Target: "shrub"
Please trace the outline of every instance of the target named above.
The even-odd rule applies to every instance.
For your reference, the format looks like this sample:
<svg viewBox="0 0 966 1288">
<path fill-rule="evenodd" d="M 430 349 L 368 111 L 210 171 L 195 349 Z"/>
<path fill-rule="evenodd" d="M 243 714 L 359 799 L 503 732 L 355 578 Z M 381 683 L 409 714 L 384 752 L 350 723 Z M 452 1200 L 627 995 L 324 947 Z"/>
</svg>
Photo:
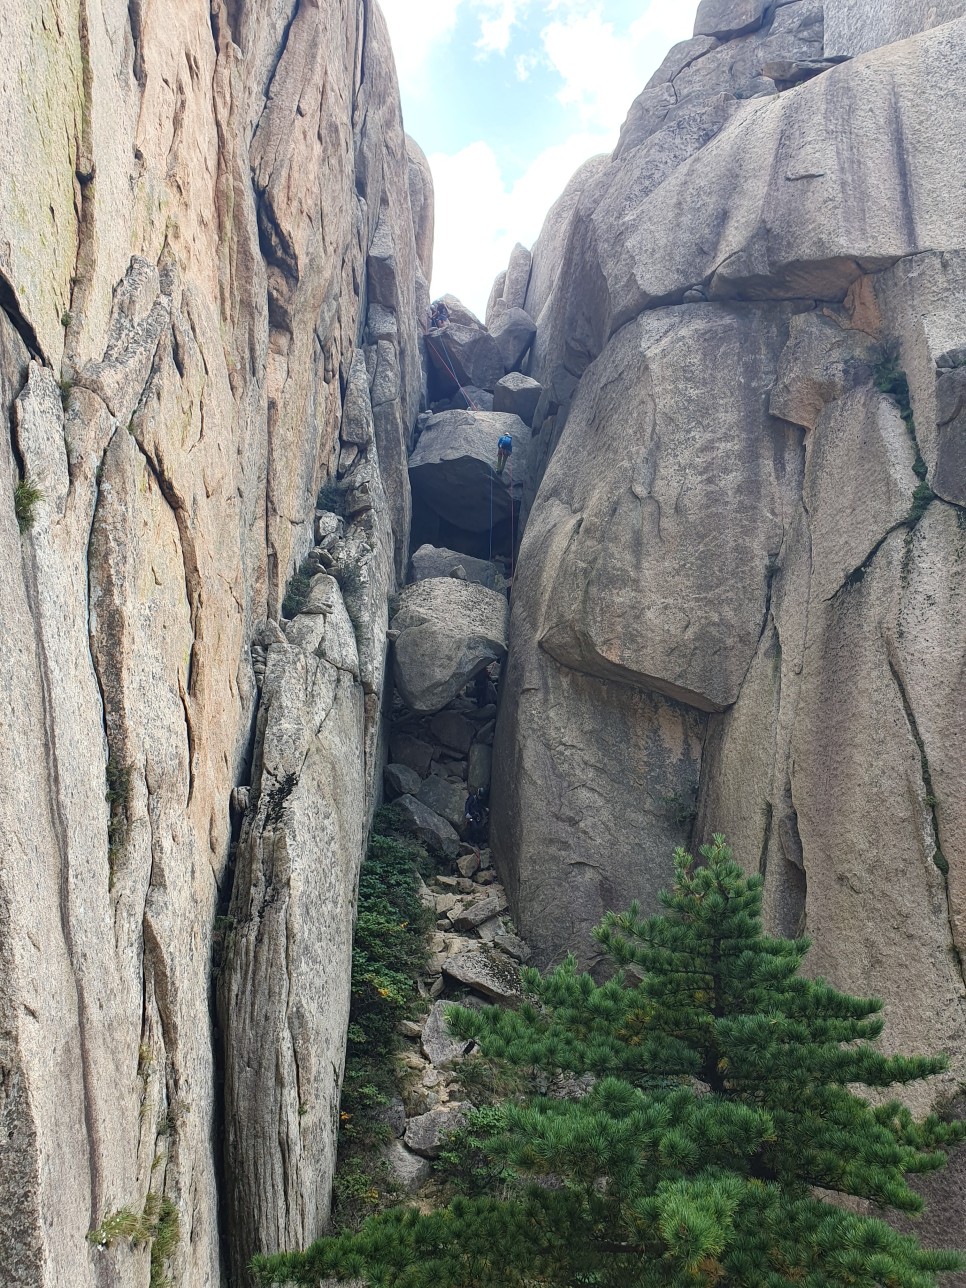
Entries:
<svg viewBox="0 0 966 1288">
<path fill-rule="evenodd" d="M 306 558 L 293 575 L 288 584 L 282 604 L 282 615 L 288 619 L 294 618 L 304 608 L 308 595 L 311 581 L 317 570 L 314 564 Z"/>
<path fill-rule="evenodd" d="M 420 897 L 420 870 L 426 870 L 429 861 L 423 848 L 397 835 L 386 835 L 379 829 L 393 826 L 393 810 L 378 811 L 360 875 L 351 980 L 351 996 L 345 1070 L 340 1108 L 339 1161 L 334 1184 L 334 1217 L 340 1229 L 356 1229 L 365 1217 L 399 1199 L 386 1167 L 373 1160 L 376 1149 L 389 1135 L 380 1113 L 397 1089 L 397 1057 L 401 1040 L 396 1028 L 401 1020 L 415 1016 L 421 1004 L 415 983 L 428 955 L 428 936 L 435 920 L 433 911 L 423 906 Z"/>
<path fill-rule="evenodd" d="M 349 484 L 331 479 L 323 483 L 317 495 L 316 508 L 344 517 L 346 510 L 346 500 L 349 489 Z"/>
<path fill-rule="evenodd" d="M 133 1247 L 151 1243 L 149 1288 L 169 1288 L 170 1282 L 165 1273 L 165 1263 L 175 1251 L 180 1239 L 180 1226 L 177 1208 L 170 1199 L 152 1191 L 148 1193 L 143 1210 L 139 1213 L 130 1208 L 122 1208 L 109 1216 L 87 1236 L 89 1241 L 100 1247 L 109 1248 L 122 1241 L 129 1241 Z"/>
<path fill-rule="evenodd" d="M 315 1284 L 328 1277 L 415 1288 L 473 1288 L 477 1285 L 624 1288 L 846 1288 L 931 1288 L 939 1274 L 966 1266 L 958 1252 L 928 1251 L 875 1216 L 861 1215 L 825 1200 L 824 1192 L 864 1199 L 878 1208 L 917 1213 L 924 1205 L 905 1177 L 941 1167 L 945 1149 L 966 1138 L 966 1123 L 945 1123 L 934 1114 L 918 1125 L 897 1101 L 873 1103 L 854 1092 L 857 1086 L 883 1090 L 945 1069 L 944 1058 L 884 1056 L 874 1044 L 882 1031 L 881 1002 L 840 994 L 824 981 L 799 975 L 808 942 L 768 938 L 761 932 L 761 878 L 745 876 L 719 836 L 696 861 L 682 850 L 675 852 L 675 885 L 663 896 L 664 914 L 643 919 L 635 906 L 623 915 L 609 914 L 595 933 L 616 971 L 600 985 L 571 959 L 543 979 L 534 969 L 522 972 L 529 996 L 517 1009 L 449 1010 L 451 1031 L 479 1043 L 484 1055 L 523 1067 L 590 1077 L 585 1095 L 566 1101 L 538 1097 L 495 1110 L 488 1122 L 476 1121 L 468 1144 L 484 1161 L 471 1169 L 484 1192 L 428 1213 L 402 1207 L 372 1217 L 355 1233 L 322 1239 L 305 1253 L 254 1259 L 261 1282 Z M 456 1147 L 456 1161 L 468 1166 L 473 1156 Z"/>
<path fill-rule="evenodd" d="M 19 531 L 23 533 L 31 529 L 35 522 L 35 507 L 44 495 L 26 475 L 16 486 L 14 492 L 14 505 Z"/>
</svg>

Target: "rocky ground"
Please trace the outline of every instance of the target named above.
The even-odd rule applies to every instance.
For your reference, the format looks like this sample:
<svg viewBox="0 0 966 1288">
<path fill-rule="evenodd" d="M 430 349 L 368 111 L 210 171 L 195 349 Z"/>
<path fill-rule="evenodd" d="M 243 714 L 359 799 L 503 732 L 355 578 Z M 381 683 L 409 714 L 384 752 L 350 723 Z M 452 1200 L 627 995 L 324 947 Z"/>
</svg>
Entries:
<svg viewBox="0 0 966 1288">
<path fill-rule="evenodd" d="M 531 956 L 528 946 L 516 935 L 508 913 L 506 894 L 492 867 L 489 849 L 464 845 L 455 865 L 461 876 L 434 876 L 423 889 L 423 899 L 438 914 L 426 973 L 418 983 L 420 993 L 433 1002 L 428 1013 L 417 1021 L 404 1021 L 400 1029 L 408 1044 L 400 1056 L 402 1092 L 390 1105 L 385 1117 L 395 1136 L 384 1154 L 393 1178 L 403 1191 L 412 1193 L 431 1179 L 431 1162 L 439 1156 L 448 1135 L 461 1126 L 473 1105 L 466 1098 L 459 1076 L 459 1063 L 472 1052 L 474 1044 L 452 1038 L 447 1029 L 444 1012 L 453 999 L 472 1006 L 474 1000 L 488 1002 L 511 1001 L 519 996 L 519 966 Z"/>
</svg>

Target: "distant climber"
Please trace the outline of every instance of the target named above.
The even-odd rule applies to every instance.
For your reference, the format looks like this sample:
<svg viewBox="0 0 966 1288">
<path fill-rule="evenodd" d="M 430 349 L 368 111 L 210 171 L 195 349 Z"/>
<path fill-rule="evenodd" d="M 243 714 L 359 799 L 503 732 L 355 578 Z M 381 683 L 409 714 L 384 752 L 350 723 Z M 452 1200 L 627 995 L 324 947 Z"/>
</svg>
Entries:
<svg viewBox="0 0 966 1288">
<path fill-rule="evenodd" d="M 486 807 L 481 798 L 482 793 L 470 793 L 467 797 L 464 809 L 464 829 L 466 838 L 469 843 L 478 846 L 486 840 Z"/>
<path fill-rule="evenodd" d="M 497 473 L 502 475 L 505 465 L 513 450 L 512 440 L 512 436 L 508 434 L 503 434 L 498 441 L 498 456 Z"/>
<path fill-rule="evenodd" d="M 430 311 L 430 326 L 434 329 L 444 329 L 449 321 L 449 311 L 443 299 L 439 299 L 432 303 Z"/>
</svg>

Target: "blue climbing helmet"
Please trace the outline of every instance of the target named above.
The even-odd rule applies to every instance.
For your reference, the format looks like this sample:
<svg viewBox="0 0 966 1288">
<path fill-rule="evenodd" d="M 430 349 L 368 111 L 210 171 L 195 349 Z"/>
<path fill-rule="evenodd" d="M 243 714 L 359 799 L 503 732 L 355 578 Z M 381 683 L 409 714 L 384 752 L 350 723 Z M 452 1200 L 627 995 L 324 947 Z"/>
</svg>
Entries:
<svg viewBox="0 0 966 1288">
<path fill-rule="evenodd" d="M 498 448 L 504 451 L 508 454 L 512 452 L 512 436 L 508 434 L 503 434 L 498 441 Z"/>
</svg>

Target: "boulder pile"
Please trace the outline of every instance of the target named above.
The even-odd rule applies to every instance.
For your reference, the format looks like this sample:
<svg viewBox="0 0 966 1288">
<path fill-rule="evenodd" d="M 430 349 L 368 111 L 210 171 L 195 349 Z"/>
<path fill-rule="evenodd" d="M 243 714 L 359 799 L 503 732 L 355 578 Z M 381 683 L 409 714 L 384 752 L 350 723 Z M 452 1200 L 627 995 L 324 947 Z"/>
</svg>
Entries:
<svg viewBox="0 0 966 1288">
<path fill-rule="evenodd" d="M 448 1136 L 460 1127 L 474 1106 L 466 1097 L 459 1076 L 459 1063 L 473 1052 L 474 1044 L 453 1037 L 446 1026 L 445 1011 L 453 999 L 464 1005 L 493 1001 L 511 1002 L 519 996 L 519 968 L 530 956 L 529 948 L 516 934 L 507 914 L 506 894 L 491 865 L 489 849 L 463 844 L 455 865 L 458 875 L 438 875 L 422 888 L 423 901 L 436 912 L 436 929 L 431 940 L 431 954 L 423 977 L 418 982 L 420 993 L 432 1003 L 428 1012 L 417 1021 L 404 1021 L 399 1028 L 407 1043 L 401 1054 L 401 1092 L 385 1109 L 385 1120 L 393 1135 L 385 1151 L 385 1161 L 398 1186 L 412 1193 L 429 1180 L 433 1162 L 445 1147 Z"/>
</svg>

